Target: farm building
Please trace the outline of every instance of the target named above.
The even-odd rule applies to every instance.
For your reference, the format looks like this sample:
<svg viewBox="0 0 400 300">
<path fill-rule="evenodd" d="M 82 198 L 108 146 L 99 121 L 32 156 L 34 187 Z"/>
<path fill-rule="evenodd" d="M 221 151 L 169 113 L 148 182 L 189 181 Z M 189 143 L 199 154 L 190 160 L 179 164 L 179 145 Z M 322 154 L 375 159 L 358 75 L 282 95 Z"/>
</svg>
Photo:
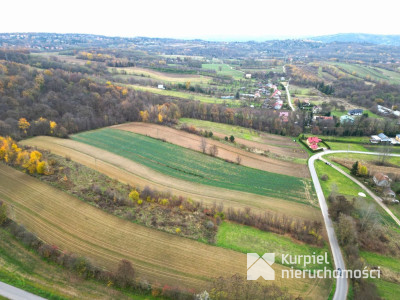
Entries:
<svg viewBox="0 0 400 300">
<path fill-rule="evenodd" d="M 381 140 L 381 143 L 391 143 L 391 139 L 384 134 L 383 133 L 379 133 L 381 134 L 378 134 L 378 136 Z"/>
<path fill-rule="evenodd" d="M 159 84 L 158 87 L 158 89 L 163 89 L 164 90 L 165 89 L 163 84 Z"/>
<path fill-rule="evenodd" d="M 383 193 L 385 197 L 390 198 L 395 198 L 396 196 L 395 192 L 389 187 L 385 187 L 387 188 L 384 188 Z"/>
<path fill-rule="evenodd" d="M 322 140 L 315 136 L 316 137 L 311 137 L 307 138 L 307 143 L 309 147 L 313 150 L 316 150 L 320 148 L 318 145 L 318 143 L 322 141 Z"/>
<path fill-rule="evenodd" d="M 375 135 L 372 135 L 370 139 L 370 142 L 374 144 L 377 144 L 381 142 L 381 138 L 380 140 L 379 136 Z"/>
<path fill-rule="evenodd" d="M 388 176 L 384 174 L 379 172 L 380 173 L 376 173 L 373 177 L 373 180 L 376 185 L 382 187 L 390 187 L 391 181 L 392 181 Z"/>
<path fill-rule="evenodd" d="M 349 110 L 348 113 L 349 116 L 361 116 L 363 113 L 363 109 L 351 109 L 353 110 Z"/>
</svg>

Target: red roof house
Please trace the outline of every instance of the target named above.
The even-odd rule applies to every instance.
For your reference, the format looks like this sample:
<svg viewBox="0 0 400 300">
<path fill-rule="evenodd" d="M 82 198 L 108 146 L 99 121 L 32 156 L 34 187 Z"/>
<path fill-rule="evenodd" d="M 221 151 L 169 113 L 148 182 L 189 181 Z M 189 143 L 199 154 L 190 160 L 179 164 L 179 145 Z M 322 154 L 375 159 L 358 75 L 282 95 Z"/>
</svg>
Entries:
<svg viewBox="0 0 400 300">
<path fill-rule="evenodd" d="M 320 148 L 318 145 L 318 143 L 322 141 L 322 140 L 317 137 L 310 137 L 308 138 L 307 139 L 307 143 L 312 150 L 316 150 Z"/>
</svg>

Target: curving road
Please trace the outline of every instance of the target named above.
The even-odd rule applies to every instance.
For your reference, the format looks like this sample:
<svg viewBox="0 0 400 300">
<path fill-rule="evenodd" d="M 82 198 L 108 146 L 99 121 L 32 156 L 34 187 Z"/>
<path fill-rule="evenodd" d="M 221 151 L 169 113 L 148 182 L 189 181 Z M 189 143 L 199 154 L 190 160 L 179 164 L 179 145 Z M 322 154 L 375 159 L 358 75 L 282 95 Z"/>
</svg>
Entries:
<svg viewBox="0 0 400 300">
<path fill-rule="evenodd" d="M 321 157 L 325 155 L 337 153 L 352 153 L 359 154 L 380 155 L 380 153 L 372 152 L 353 151 L 337 150 L 335 151 L 326 151 L 313 155 L 309 160 L 308 164 L 312 179 L 315 187 L 322 213 L 334 261 L 335 267 L 344 270 L 345 266 L 344 260 L 334 231 L 333 224 L 328 213 L 328 208 L 314 165 L 316 160 L 320 159 L 325 162 L 327 161 Z M 387 207 L 382 201 L 382 199 L 373 194 L 370 190 L 357 180 L 352 177 L 339 168 L 333 165 L 330 165 L 335 169 L 346 176 L 348 178 L 356 183 L 368 193 L 400 226 L 400 222 Z M 339 277 L 336 281 L 336 288 L 333 300 L 343 300 L 347 298 L 348 285 L 347 278 Z M 400 157 L 400 154 L 391 154 L 390 156 Z"/>
<path fill-rule="evenodd" d="M 0 282 L 0 296 L 13 300 L 45 300 L 45 298 L 40 297 L 17 288 L 7 284 Z"/>
</svg>

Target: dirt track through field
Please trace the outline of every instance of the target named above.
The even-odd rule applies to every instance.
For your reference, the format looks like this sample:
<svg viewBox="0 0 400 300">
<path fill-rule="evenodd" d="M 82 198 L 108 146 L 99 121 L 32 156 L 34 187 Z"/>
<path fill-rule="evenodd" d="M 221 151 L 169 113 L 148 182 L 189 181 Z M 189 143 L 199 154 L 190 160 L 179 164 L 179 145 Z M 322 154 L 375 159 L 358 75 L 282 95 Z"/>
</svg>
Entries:
<svg viewBox="0 0 400 300">
<path fill-rule="evenodd" d="M 223 203 L 225 208 L 231 207 L 236 208 L 240 208 L 251 207 L 253 211 L 263 212 L 264 211 L 273 211 L 300 218 L 315 220 L 321 220 L 322 216 L 317 208 L 297 202 L 264 196 L 205 185 L 195 183 L 174 178 L 155 171 L 133 161 L 111 153 L 107 151 L 72 140 L 41 136 L 22 141 L 22 145 L 34 146 L 40 149 L 50 150 L 53 153 L 64 157 L 68 156 L 73 160 L 86 166 L 95 169 L 104 174 L 119 181 L 143 188 L 147 185 L 162 191 L 169 191 L 175 195 L 179 195 L 190 198 L 196 201 L 200 201 L 207 205 Z"/>
<path fill-rule="evenodd" d="M 306 165 L 271 158 L 243 150 L 234 146 L 227 145 L 221 142 L 208 138 L 206 139 L 208 149 L 214 145 L 218 148 L 218 152 L 217 156 L 223 159 L 235 162 L 238 155 L 241 159 L 241 163 L 242 165 L 270 172 L 275 173 L 303 178 L 306 177 L 310 177 L 308 169 Z M 202 137 L 169 127 L 146 123 L 141 123 L 135 122 L 114 126 L 111 128 L 128 131 L 149 136 L 155 138 L 163 139 L 170 143 L 186 148 L 200 152 Z"/>
<path fill-rule="evenodd" d="M 244 276 L 246 272 L 246 255 L 236 252 L 208 245 L 184 238 L 144 227 L 115 217 L 79 200 L 28 175 L 0 163 L 0 199 L 6 202 L 16 220 L 49 244 L 54 244 L 64 250 L 85 256 L 98 265 L 103 266 L 110 270 L 114 270 L 120 259 L 126 259 L 132 262 L 137 271 L 140 278 L 161 284 L 178 285 L 190 288 L 203 289 L 207 286 L 209 279 L 220 275 L 227 276 L 238 273 Z M 308 295 L 315 299 L 322 299 L 326 292 L 319 286 L 314 285 L 320 281 L 305 279 L 289 280 L 280 278 L 282 266 L 274 265 L 278 279 L 274 281 L 280 286 L 289 288 L 295 294 Z"/>
</svg>

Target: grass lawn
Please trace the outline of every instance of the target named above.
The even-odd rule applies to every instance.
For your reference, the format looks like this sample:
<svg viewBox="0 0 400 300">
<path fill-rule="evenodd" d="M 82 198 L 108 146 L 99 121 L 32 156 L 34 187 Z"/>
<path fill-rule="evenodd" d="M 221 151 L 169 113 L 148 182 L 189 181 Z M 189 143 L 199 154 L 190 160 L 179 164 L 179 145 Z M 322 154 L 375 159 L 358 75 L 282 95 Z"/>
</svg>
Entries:
<svg viewBox="0 0 400 300">
<path fill-rule="evenodd" d="M 306 203 L 308 203 L 305 199 L 305 186 L 304 179 L 262 171 L 227 162 L 221 159 L 215 158 L 204 154 L 155 139 L 138 134 L 107 128 L 104 129 L 81 133 L 72 136 L 73 140 L 88 144 L 124 157 L 130 159 L 167 175 L 189 181 L 229 189 L 252 193 Z"/>
<path fill-rule="evenodd" d="M 394 283 L 382 280 L 383 279 L 373 279 L 372 281 L 374 282 L 377 287 L 379 296 L 386 300 L 395 300 L 399 299 L 400 291 L 400 286 L 398 283 Z"/>
<path fill-rule="evenodd" d="M 331 148 L 331 150 L 340 150 L 357 151 L 368 151 L 362 144 L 358 144 L 341 142 L 327 142 L 327 143 Z"/>
<path fill-rule="evenodd" d="M 316 161 L 315 166 L 317 173 L 320 177 L 325 174 L 328 175 L 329 179 L 325 181 L 321 180 L 320 179 L 320 183 L 326 197 L 328 197 L 332 191 L 332 185 L 336 185 L 337 189 L 337 193 L 343 194 L 343 195 L 351 197 L 357 197 L 358 193 L 364 191 L 358 185 L 334 169 L 330 166 L 321 161 Z M 366 196 L 372 199 L 369 195 Z"/>
<path fill-rule="evenodd" d="M 275 253 L 275 262 L 281 264 L 282 264 L 282 254 L 299 255 L 324 255 L 327 251 L 328 257 L 329 265 L 325 265 L 311 264 L 304 268 L 303 265 L 293 265 L 294 268 L 299 269 L 322 269 L 325 267 L 332 269 L 331 258 L 327 246 L 323 247 L 324 248 L 315 247 L 295 241 L 288 237 L 269 232 L 262 231 L 253 227 L 227 222 L 225 222 L 220 225 L 217 237 L 217 246 L 223 247 L 244 253 L 255 253 L 262 255 L 265 253 Z"/>
<path fill-rule="evenodd" d="M 211 64 L 202 64 L 202 68 L 205 69 L 209 69 L 214 70 L 216 71 L 218 75 L 224 75 L 231 76 L 235 79 L 243 79 L 244 77 L 244 73 L 241 71 L 235 69 L 229 65 L 227 64 L 221 64 L 213 63 Z"/>
<path fill-rule="evenodd" d="M 360 256 L 365 259 L 368 263 L 369 265 L 374 266 L 384 267 L 389 269 L 395 272 L 400 273 L 400 260 L 397 258 L 390 257 L 379 254 L 366 251 L 360 251 Z"/>
</svg>

